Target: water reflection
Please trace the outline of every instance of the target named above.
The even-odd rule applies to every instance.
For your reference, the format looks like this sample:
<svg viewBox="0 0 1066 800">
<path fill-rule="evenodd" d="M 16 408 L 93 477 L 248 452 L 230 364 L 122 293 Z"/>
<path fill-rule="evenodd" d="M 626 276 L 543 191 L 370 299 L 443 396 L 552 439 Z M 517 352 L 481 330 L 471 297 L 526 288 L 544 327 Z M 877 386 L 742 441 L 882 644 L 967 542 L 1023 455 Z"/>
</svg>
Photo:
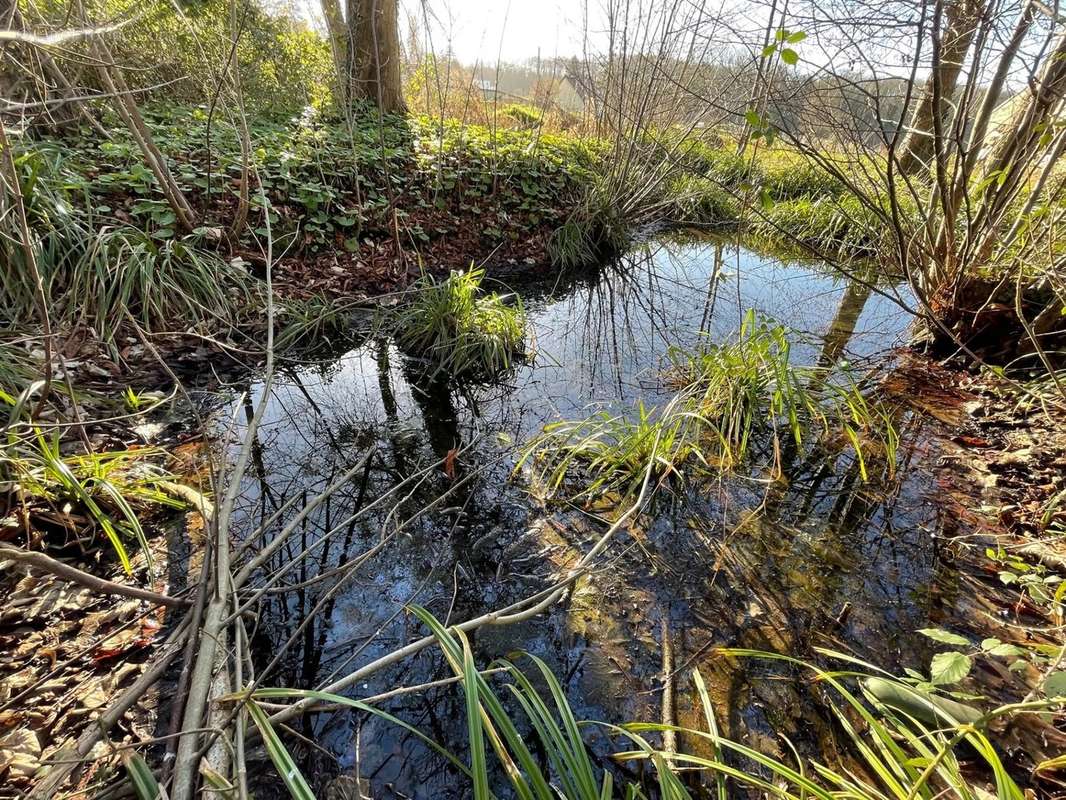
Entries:
<svg viewBox="0 0 1066 800">
<path fill-rule="evenodd" d="M 326 367 L 303 371 L 276 383 L 261 431 L 255 471 L 243 488 L 240 507 L 248 530 L 295 495 L 311 496 L 374 450 L 365 472 L 302 522 L 299 536 L 275 554 L 274 569 L 290 563 L 308 546 L 323 544 L 284 579 L 294 589 L 272 594 L 255 642 L 261 666 L 271 660 L 317 603 L 322 610 L 287 652 L 267 684 L 318 687 L 422 634 L 402 606 L 418 601 L 441 619 L 462 620 L 530 595 L 575 563 L 603 531 L 603 523 L 583 512 L 539 509 L 510 477 L 515 447 L 550 421 L 605 407 L 659 402 L 659 372 L 668 347 L 719 339 L 736 330 L 746 309 L 754 308 L 800 332 L 793 358 L 811 363 L 874 356 L 896 345 L 907 321 L 890 299 L 807 266 L 777 262 L 719 241 L 646 247 L 618 265 L 562 283 L 522 287 L 536 357 L 516 368 L 503 386 L 461 386 L 441 375 L 430 380 L 422 366 L 379 335 Z M 935 556 L 921 531 L 927 512 L 904 470 L 870 488 L 860 486 L 856 463 L 826 444 L 815 457 L 791 460 L 786 482 L 732 480 L 692 489 L 619 535 L 597 569 L 547 615 L 518 625 L 480 630 L 473 641 L 483 663 L 519 649 L 544 657 L 564 683 L 579 716 L 616 721 L 660 718 L 664 667 L 677 673 L 678 720 L 698 725 L 687 674 L 699 665 L 731 733 L 759 736 L 769 730 L 766 708 L 786 709 L 785 730 L 806 731 L 798 743 L 817 749 L 824 733 L 803 693 L 793 683 L 752 681 L 748 667 L 712 654 L 721 645 L 784 649 L 802 656 L 816 643 L 851 648 L 887 663 L 904 636 L 924 623 L 923 597 L 935 571 Z M 467 783 L 403 730 L 348 712 L 306 717 L 298 729 L 317 746 L 304 748 L 300 763 L 322 788 L 340 772 L 368 781 L 372 797 L 465 798 Z M 466 733 L 461 695 L 451 687 L 405 695 L 390 702 L 387 710 L 461 751 Z M 426 651 L 356 686 L 357 697 L 447 676 L 437 654 Z M 376 511 L 345 524 L 351 514 L 414 475 L 421 475 Z M 666 638 L 672 658 L 662 663 Z"/>
</svg>

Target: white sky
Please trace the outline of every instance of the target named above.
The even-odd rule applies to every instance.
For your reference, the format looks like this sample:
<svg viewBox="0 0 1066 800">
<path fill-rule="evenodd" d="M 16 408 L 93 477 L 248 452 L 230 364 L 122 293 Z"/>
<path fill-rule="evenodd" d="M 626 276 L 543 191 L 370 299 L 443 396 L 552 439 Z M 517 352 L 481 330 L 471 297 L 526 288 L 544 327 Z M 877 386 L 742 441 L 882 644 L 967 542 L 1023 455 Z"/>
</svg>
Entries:
<svg viewBox="0 0 1066 800">
<path fill-rule="evenodd" d="M 542 58 L 580 54 L 584 31 L 582 0 L 428 0 L 428 9 L 434 48 L 438 52 L 444 52 L 449 44 L 456 57 L 464 63 L 495 63 L 501 55 L 503 61 L 516 62 L 536 58 L 539 51 Z M 404 11 L 418 14 L 421 28 L 425 30 L 421 0 L 406 0 L 402 5 Z"/>
<path fill-rule="evenodd" d="M 584 0 L 400 0 L 401 36 L 405 36 L 411 18 L 416 19 L 423 40 L 429 30 L 435 52 L 443 55 L 449 48 L 462 63 L 494 64 L 498 60 L 514 63 L 536 58 L 539 52 L 542 58 L 581 54 L 584 35 Z M 267 4 L 290 8 L 295 15 L 324 31 L 320 0 L 267 0 Z"/>
<path fill-rule="evenodd" d="M 410 20 L 415 19 L 424 47 L 428 32 L 434 52 L 442 56 L 450 51 L 463 64 L 493 65 L 499 60 L 514 64 L 541 57 L 545 59 L 583 54 L 587 37 L 591 52 L 606 50 L 605 19 L 608 0 L 399 0 L 401 36 L 406 38 Z M 700 29 L 724 52 L 743 43 L 752 57 L 756 57 L 771 0 L 707 0 L 706 9 L 709 13 Z M 835 44 L 813 33 L 798 49 L 805 69 L 820 68 L 831 64 L 838 68 L 862 68 L 862 64 L 854 63 L 857 49 L 870 54 L 868 44 Z M 615 8 L 628 8 L 631 15 L 629 34 L 638 41 L 645 30 L 658 33 L 655 11 L 668 4 L 655 0 L 634 0 L 630 3 L 616 3 Z M 266 4 L 282 6 L 324 31 L 320 0 L 265 0 Z M 889 59 L 884 51 L 873 56 L 878 74 L 904 77 L 909 74 L 908 59 Z M 909 43 L 902 38 L 899 45 L 906 52 Z M 585 14 L 592 16 L 586 24 Z"/>
</svg>

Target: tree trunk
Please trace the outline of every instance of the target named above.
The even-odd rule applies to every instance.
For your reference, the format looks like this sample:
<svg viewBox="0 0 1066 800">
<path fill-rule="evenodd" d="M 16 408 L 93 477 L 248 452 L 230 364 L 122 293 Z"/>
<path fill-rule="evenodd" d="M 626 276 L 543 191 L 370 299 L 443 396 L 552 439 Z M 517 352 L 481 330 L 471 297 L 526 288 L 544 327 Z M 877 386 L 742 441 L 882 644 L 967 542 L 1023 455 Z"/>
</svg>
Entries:
<svg viewBox="0 0 1066 800">
<path fill-rule="evenodd" d="M 953 95 L 983 9 L 981 0 L 942 0 L 943 6 L 933 26 L 933 64 L 912 116 L 909 129 L 896 155 L 900 172 L 904 175 L 912 175 L 927 167 L 935 152 L 935 131 L 938 121 L 942 122 L 950 99 Z"/>
<path fill-rule="evenodd" d="M 996 180 L 987 187 L 973 224 L 974 229 L 985 232 L 981 243 L 975 250 L 976 258 L 981 261 L 988 257 L 1002 232 L 998 226 L 1018 192 L 1022 191 L 1035 169 L 1039 168 L 1042 157 L 1052 159 L 1050 169 L 1062 153 L 1058 147 L 1047 150 L 1053 140 L 1052 129 L 1066 93 L 1066 29 L 1058 35 L 1055 46 L 1045 59 L 1037 82 L 1031 89 L 1030 101 L 1018 110 L 982 166 L 984 175 L 996 176 Z"/>
<path fill-rule="evenodd" d="M 339 105 L 343 106 L 348 103 L 348 89 L 350 81 L 350 76 L 348 70 L 348 43 L 349 35 L 342 11 L 340 0 L 320 0 L 326 23 L 334 66 L 337 92 L 336 100 Z"/>
<path fill-rule="evenodd" d="M 406 111 L 402 90 L 400 66 L 401 56 L 398 28 L 398 0 L 347 0 L 347 17 L 348 35 L 346 72 L 349 79 L 348 86 L 349 101 L 369 101 L 385 113 L 402 113 Z"/>
</svg>

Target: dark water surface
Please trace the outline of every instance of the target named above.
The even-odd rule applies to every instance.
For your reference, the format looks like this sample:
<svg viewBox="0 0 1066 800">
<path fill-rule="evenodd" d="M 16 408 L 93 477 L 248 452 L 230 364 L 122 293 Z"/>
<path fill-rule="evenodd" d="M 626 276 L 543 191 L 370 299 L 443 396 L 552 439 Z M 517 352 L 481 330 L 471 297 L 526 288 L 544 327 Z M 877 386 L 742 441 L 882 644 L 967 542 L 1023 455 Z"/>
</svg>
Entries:
<svg viewBox="0 0 1066 800">
<path fill-rule="evenodd" d="M 311 496 L 374 450 L 370 465 L 307 519 L 271 567 L 277 570 L 336 527 L 325 545 L 286 574 L 284 584 L 309 581 L 385 542 L 329 597 L 333 577 L 269 598 L 254 641 L 259 669 L 274 657 L 318 603 L 315 619 L 295 639 L 267 686 L 321 687 L 426 632 L 402 606 L 415 602 L 454 623 L 506 605 L 553 583 L 607 528 L 589 513 L 540 506 L 510 474 L 520 444 L 549 422 L 599 409 L 661 403 L 659 373 L 670 345 L 692 345 L 702 333 L 717 341 L 736 331 L 745 309 L 754 308 L 796 329 L 795 360 L 881 360 L 905 338 L 908 319 L 898 304 L 811 266 L 784 263 L 729 245 L 698 243 L 652 245 L 590 276 L 520 289 L 529 317 L 535 359 L 517 368 L 504 386 L 459 387 L 430 379 L 386 338 L 372 338 L 331 363 L 308 366 L 278 377 L 264 418 L 256 467 L 241 493 L 241 511 L 246 529 L 296 494 Z M 545 658 L 565 687 L 580 719 L 661 721 L 664 647 L 675 672 L 677 721 L 699 726 L 689 674 L 697 665 L 707 681 L 727 733 L 774 747 L 771 729 L 788 733 L 807 750 L 834 747 L 815 703 L 795 681 L 761 679 L 766 665 L 727 659 L 714 648 L 737 645 L 809 656 L 814 645 L 845 649 L 892 668 L 900 651 L 915 650 L 914 630 L 926 625 L 943 583 L 930 526 L 936 511 L 924 497 L 925 482 L 903 467 L 889 486 L 860 484 L 857 466 L 844 456 L 835 461 L 793 464 L 789 488 L 771 493 L 757 480 L 695 488 L 686 498 L 665 503 L 617 536 L 597 571 L 545 615 L 521 624 L 482 629 L 472 637 L 480 665 L 518 650 Z M 467 780 L 412 737 L 382 721 L 347 711 L 306 718 L 294 726 L 316 744 L 296 746 L 302 767 L 324 797 L 336 775 L 360 775 L 374 798 L 467 797 Z M 444 686 L 392 699 L 383 707 L 462 754 L 466 751 L 462 692 Z M 349 692 L 355 698 L 450 676 L 436 649 L 374 674 Z M 353 524 L 341 524 L 353 511 L 458 447 L 465 447 L 451 477 L 439 468 L 408 493 L 397 512 L 369 513 Z M 901 463 L 920 456 L 913 421 L 901 418 Z M 451 487 L 451 496 L 412 523 L 404 521 Z"/>
</svg>

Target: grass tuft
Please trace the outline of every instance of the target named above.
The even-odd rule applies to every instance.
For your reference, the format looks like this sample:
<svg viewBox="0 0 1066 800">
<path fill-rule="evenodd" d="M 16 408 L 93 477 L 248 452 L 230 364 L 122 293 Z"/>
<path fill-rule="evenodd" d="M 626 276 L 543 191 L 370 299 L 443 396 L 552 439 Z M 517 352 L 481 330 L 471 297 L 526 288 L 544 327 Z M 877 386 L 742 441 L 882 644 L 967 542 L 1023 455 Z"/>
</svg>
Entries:
<svg viewBox="0 0 1066 800">
<path fill-rule="evenodd" d="M 414 300 L 399 312 L 397 338 L 401 346 L 426 358 L 435 367 L 435 372 L 458 376 L 496 376 L 509 370 L 516 359 L 524 354 L 525 316 L 521 301 L 516 295 L 482 294 L 484 271 L 478 268 L 462 272 L 452 272 L 444 281 L 427 274 L 416 283 Z"/>
<path fill-rule="evenodd" d="M 128 227 L 103 228 L 86 243 L 85 251 L 67 273 L 51 275 L 53 296 L 63 320 L 90 324 L 102 341 L 113 343 L 118 331 L 131 317 L 149 330 L 175 323 L 187 328 L 205 320 L 232 321 L 240 314 L 251 293 L 251 283 L 247 273 L 214 255 L 197 249 L 179 240 L 158 241 L 141 231 Z"/>
<path fill-rule="evenodd" d="M 14 510 L 13 503 L 24 510 L 24 515 L 44 514 L 51 522 L 79 530 L 85 526 L 76 522 L 79 515 L 89 520 L 91 530 L 100 532 L 107 538 L 127 573 L 133 571 L 126 543 L 131 538 L 141 547 L 150 567 L 151 563 L 146 536 L 135 509 L 156 506 L 183 508 L 185 504 L 159 489 L 159 483 L 172 477 L 147 464 L 147 458 L 160 452 L 147 449 L 73 455 L 65 455 L 61 452 L 58 432 L 49 438 L 38 428 L 16 424 L 7 426 L 6 445 L 0 449 L 0 482 L 7 500 L 6 514 Z"/>
<path fill-rule="evenodd" d="M 874 449 L 884 458 L 890 472 L 895 461 L 896 435 L 889 415 L 879 406 L 868 401 L 845 370 L 792 365 L 787 329 L 749 311 L 734 342 L 705 345 L 692 352 L 673 348 L 666 382 L 677 392 L 661 409 L 647 409 L 640 403 L 633 414 L 613 415 L 601 412 L 584 419 L 550 424 L 525 446 L 519 466 L 528 462 L 549 496 L 556 494 L 566 485 L 583 485 L 576 499 L 615 493 L 625 500 L 635 496 L 650 468 L 656 489 L 683 483 L 686 476 L 717 476 L 751 464 L 756 451 L 763 459 L 757 466 L 776 475 L 781 471 L 781 454 L 787 445 L 798 451 L 809 437 L 816 442 L 834 435 L 853 449 L 863 480 L 868 480 L 867 454 Z"/>
</svg>

